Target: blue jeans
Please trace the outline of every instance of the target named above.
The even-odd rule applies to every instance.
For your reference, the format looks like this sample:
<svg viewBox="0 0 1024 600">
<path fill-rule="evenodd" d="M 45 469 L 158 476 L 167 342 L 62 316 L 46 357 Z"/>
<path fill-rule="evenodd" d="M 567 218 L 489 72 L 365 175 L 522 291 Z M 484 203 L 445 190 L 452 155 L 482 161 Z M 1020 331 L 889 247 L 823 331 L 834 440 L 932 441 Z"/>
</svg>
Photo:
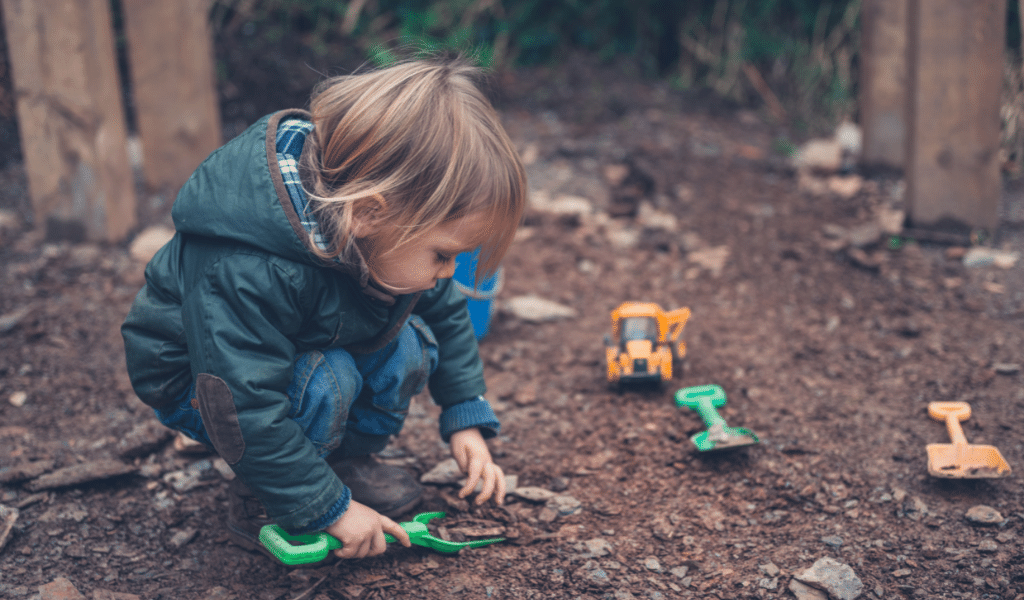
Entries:
<svg viewBox="0 0 1024 600">
<path fill-rule="evenodd" d="M 420 317 L 412 315 L 393 340 L 381 350 L 366 354 L 353 354 L 339 348 L 303 352 L 296 356 L 292 380 L 286 392 L 291 406 L 288 417 L 297 422 L 322 458 L 337 449 L 340 456 L 362 456 L 383 450 L 391 436 L 399 434 L 407 415 L 411 398 L 423 390 L 438 361 L 438 346 L 433 334 Z M 192 406 L 191 399 L 195 397 L 194 383 L 175 408 L 162 410 L 155 409 L 156 416 L 163 424 L 213 448 L 198 409 Z"/>
</svg>

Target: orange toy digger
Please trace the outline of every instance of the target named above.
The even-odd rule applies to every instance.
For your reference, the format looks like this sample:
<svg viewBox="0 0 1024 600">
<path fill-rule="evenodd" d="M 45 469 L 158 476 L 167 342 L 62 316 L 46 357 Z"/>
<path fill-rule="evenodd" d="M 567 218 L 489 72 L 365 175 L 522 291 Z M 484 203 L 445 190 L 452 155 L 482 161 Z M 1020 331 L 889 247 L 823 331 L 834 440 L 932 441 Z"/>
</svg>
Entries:
<svg viewBox="0 0 1024 600">
<path fill-rule="evenodd" d="M 611 312 L 612 334 L 605 337 L 608 383 L 616 388 L 626 383 L 652 383 L 660 385 L 672 379 L 673 362 L 685 356 L 687 344 L 679 339 L 690 314 L 690 309 L 686 307 L 666 312 L 656 303 L 625 302 Z"/>
</svg>

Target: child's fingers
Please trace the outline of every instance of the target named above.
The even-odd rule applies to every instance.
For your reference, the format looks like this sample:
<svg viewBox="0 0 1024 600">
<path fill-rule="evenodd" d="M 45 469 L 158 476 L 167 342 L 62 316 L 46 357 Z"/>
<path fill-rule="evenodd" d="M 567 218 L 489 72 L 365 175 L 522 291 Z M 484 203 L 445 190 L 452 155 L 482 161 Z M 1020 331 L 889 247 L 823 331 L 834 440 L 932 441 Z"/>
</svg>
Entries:
<svg viewBox="0 0 1024 600">
<path fill-rule="evenodd" d="M 458 495 L 460 498 L 464 498 L 473 492 L 483 472 L 484 464 L 480 458 L 472 458 L 468 466 L 466 485 L 461 489 Z"/>
<path fill-rule="evenodd" d="M 381 518 L 383 532 L 390 534 L 396 538 L 396 540 L 406 547 L 411 547 L 411 541 L 407 532 L 397 523 L 391 519 L 382 515 Z"/>
</svg>

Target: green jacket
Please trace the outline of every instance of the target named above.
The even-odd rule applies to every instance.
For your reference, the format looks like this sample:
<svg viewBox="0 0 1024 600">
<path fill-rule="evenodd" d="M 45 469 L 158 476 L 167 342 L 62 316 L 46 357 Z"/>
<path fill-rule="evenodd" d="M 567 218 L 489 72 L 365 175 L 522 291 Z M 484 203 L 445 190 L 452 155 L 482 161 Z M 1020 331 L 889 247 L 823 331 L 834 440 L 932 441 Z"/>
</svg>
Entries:
<svg viewBox="0 0 1024 600">
<path fill-rule="evenodd" d="M 445 441 L 454 431 L 476 425 L 463 407 L 481 403 L 476 398 L 485 392 L 482 367 L 465 299 L 450 279 L 421 294 L 391 296 L 369 284 L 367 269 L 358 252 L 331 263 L 310 252 L 307 232 L 300 222 L 283 183 L 275 146 L 277 127 L 282 118 L 309 118 L 303 111 L 283 111 L 264 118 L 211 155 L 197 169 L 179 192 L 172 211 L 176 234 L 149 262 L 145 281 L 122 327 L 129 375 L 138 398 L 154 408 L 167 408 L 180 399 L 194 380 L 202 420 L 217 452 L 264 503 L 271 517 L 288 530 L 304 530 L 349 495 L 346 488 L 315 450 L 297 423 L 287 418 L 290 405 L 286 395 L 297 353 L 340 347 L 359 353 L 381 348 L 395 335 L 411 312 L 421 316 L 439 343 L 439 365 L 428 383 L 432 398 L 442 407 L 440 432 Z"/>
</svg>

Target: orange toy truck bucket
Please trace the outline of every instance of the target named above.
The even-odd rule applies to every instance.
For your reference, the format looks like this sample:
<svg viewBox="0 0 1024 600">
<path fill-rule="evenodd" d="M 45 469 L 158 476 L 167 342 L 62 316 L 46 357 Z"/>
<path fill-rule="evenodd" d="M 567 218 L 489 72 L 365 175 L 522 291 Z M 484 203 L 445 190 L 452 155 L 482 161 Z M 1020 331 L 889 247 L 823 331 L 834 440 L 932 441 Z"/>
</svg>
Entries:
<svg viewBox="0 0 1024 600">
<path fill-rule="evenodd" d="M 964 402 L 930 402 L 928 408 L 929 415 L 934 419 L 945 422 L 952 444 L 928 444 L 926 448 L 928 457 L 928 472 L 932 477 L 962 479 L 1001 478 L 1010 475 L 1011 468 L 996 448 L 988 445 L 969 445 L 960 424 L 971 416 L 970 405 Z"/>
</svg>

